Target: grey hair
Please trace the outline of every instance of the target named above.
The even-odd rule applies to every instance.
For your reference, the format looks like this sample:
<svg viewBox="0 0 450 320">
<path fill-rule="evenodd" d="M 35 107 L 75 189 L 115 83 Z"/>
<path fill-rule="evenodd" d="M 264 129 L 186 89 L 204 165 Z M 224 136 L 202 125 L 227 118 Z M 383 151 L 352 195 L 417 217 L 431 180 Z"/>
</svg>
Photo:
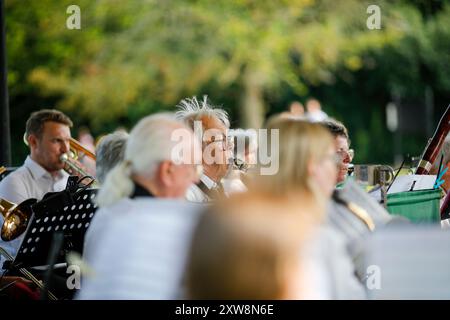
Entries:
<svg viewBox="0 0 450 320">
<path fill-rule="evenodd" d="M 200 121 L 204 117 L 213 117 L 219 119 L 228 129 L 230 126 L 230 124 L 227 112 L 220 108 L 213 106 L 208 100 L 208 96 L 204 94 L 203 99 L 200 103 L 195 96 L 191 98 L 186 98 L 180 101 L 180 102 L 177 106 L 178 110 L 175 114 L 176 118 L 185 122 L 189 126 L 194 130 L 194 121 Z"/>
<path fill-rule="evenodd" d="M 124 159 L 125 149 L 126 143 L 129 135 L 124 131 L 117 131 L 113 133 L 108 134 L 101 138 L 96 148 L 96 175 L 97 179 L 100 183 L 104 182 L 107 174 L 111 169 Z"/>
</svg>

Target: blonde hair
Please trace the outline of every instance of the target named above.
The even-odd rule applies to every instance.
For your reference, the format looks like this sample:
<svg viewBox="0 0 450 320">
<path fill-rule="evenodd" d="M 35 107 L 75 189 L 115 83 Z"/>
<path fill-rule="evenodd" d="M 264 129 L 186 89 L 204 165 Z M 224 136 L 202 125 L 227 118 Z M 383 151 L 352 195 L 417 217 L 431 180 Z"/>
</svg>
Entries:
<svg viewBox="0 0 450 320">
<path fill-rule="evenodd" d="M 307 215 L 298 215 L 297 204 L 285 198 L 263 195 L 248 194 L 238 195 L 205 213 L 200 220 L 192 241 L 190 256 L 187 269 L 187 289 L 188 299 L 285 299 L 291 292 L 290 288 L 292 279 L 296 278 L 297 272 L 301 272 L 301 255 L 302 245 L 312 229 L 308 220 L 302 220 Z M 294 294 L 302 295 L 302 291 Z"/>
<path fill-rule="evenodd" d="M 329 148 L 333 146 L 333 139 L 330 133 L 319 124 L 302 120 L 285 118 L 276 116 L 268 120 L 266 127 L 270 130 L 279 129 L 279 167 L 278 172 L 274 175 L 261 176 L 255 179 L 255 187 L 274 194 L 278 194 L 282 195 L 302 191 L 312 195 L 320 201 L 324 200 L 321 192 L 309 172 L 310 163 L 314 161 L 321 161 L 327 154 Z M 275 142 L 270 140 L 271 135 L 268 134 L 270 144 Z M 269 150 L 273 149 L 270 145 Z"/>
</svg>

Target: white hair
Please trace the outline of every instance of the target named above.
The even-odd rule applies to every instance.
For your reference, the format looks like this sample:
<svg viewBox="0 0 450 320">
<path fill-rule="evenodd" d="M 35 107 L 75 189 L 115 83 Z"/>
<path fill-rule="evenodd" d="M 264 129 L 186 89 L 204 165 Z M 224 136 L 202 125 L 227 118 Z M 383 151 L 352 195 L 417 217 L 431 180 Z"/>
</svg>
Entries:
<svg viewBox="0 0 450 320">
<path fill-rule="evenodd" d="M 194 121 L 201 120 L 203 116 L 216 118 L 219 120 L 229 129 L 230 125 L 227 112 L 210 104 L 207 95 L 203 95 L 203 99 L 200 104 L 195 96 L 191 98 L 186 98 L 180 101 L 180 102 L 177 106 L 179 110 L 175 114 L 177 119 L 181 120 L 188 124 L 193 130 L 194 127 Z"/>
<path fill-rule="evenodd" d="M 126 146 L 124 160 L 112 169 L 107 176 L 105 182 L 101 188 L 97 198 L 97 202 L 99 206 L 108 206 L 113 204 L 123 198 L 130 196 L 134 190 L 134 184 L 131 178 L 134 174 L 152 178 L 160 162 L 171 159 L 173 149 L 178 142 L 171 138 L 173 131 L 180 128 L 184 128 L 190 131 L 185 125 L 175 119 L 174 115 L 169 113 L 162 113 L 148 116 L 140 120 L 130 133 Z"/>
</svg>

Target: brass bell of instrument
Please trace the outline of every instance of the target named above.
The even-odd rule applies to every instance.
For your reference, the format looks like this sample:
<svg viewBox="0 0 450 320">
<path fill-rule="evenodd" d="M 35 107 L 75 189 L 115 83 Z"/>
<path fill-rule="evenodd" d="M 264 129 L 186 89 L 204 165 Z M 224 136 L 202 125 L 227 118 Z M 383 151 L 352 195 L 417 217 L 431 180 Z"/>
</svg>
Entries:
<svg viewBox="0 0 450 320">
<path fill-rule="evenodd" d="M 10 241 L 15 239 L 19 237 L 26 229 L 32 213 L 31 209 L 31 205 L 38 201 L 35 199 L 29 199 L 24 201 L 18 205 L 16 204 L 0 198 L 0 212 L 4 218 L 4 222 L 1 228 L 1 239 L 5 241 Z"/>
</svg>

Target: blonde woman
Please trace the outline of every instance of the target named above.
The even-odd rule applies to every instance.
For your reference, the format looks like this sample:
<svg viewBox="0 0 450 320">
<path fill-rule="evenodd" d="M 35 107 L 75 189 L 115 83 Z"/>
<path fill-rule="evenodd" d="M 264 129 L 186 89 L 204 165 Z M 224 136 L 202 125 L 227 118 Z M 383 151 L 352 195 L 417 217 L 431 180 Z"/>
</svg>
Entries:
<svg viewBox="0 0 450 320">
<path fill-rule="evenodd" d="M 319 124 L 300 120 L 275 117 L 268 121 L 267 126 L 268 130 L 278 130 L 279 140 L 269 140 L 270 151 L 274 149 L 272 143 L 278 143 L 279 161 L 279 171 L 274 175 L 260 176 L 252 188 L 254 190 L 260 190 L 276 195 L 283 195 L 298 199 L 297 203 L 299 214 L 307 214 L 322 225 L 317 234 L 316 240 L 310 242 L 310 254 L 306 261 L 310 263 L 311 276 L 316 284 L 317 291 L 311 298 L 340 299 L 358 299 L 367 297 L 364 288 L 354 274 L 354 265 L 347 252 L 345 240 L 340 232 L 329 226 L 327 213 L 334 190 L 337 176 L 337 166 L 340 159 L 336 157 L 332 135 Z M 268 137 L 273 136 L 269 132 Z"/>
<path fill-rule="evenodd" d="M 328 199 L 330 198 L 334 189 L 337 172 L 336 166 L 338 159 L 334 152 L 332 136 L 320 125 L 300 120 L 276 117 L 269 119 L 267 124 L 269 150 L 273 150 L 272 144 L 277 143 L 276 148 L 279 154 L 279 171 L 274 175 L 264 175 L 257 177 L 252 188 L 276 195 L 291 195 L 295 197 L 300 194 L 305 195 L 303 207 L 315 208 L 315 212 L 320 212 L 318 219 L 323 218 Z M 278 130 L 279 136 L 277 140 L 270 139 L 272 130 Z"/>
</svg>

